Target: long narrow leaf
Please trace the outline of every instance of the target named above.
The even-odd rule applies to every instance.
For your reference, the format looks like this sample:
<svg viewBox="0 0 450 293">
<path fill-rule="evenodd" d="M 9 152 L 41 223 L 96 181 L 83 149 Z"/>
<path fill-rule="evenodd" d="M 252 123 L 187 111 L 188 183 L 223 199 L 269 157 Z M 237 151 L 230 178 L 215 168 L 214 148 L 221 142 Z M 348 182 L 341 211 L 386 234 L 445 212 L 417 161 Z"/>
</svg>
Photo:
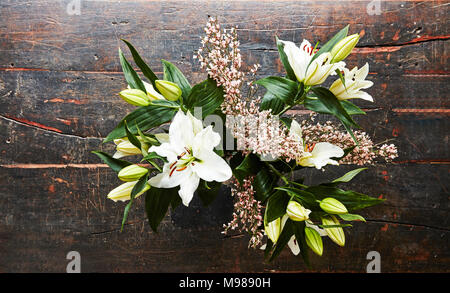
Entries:
<svg viewBox="0 0 450 293">
<path fill-rule="evenodd" d="M 98 151 L 94 151 L 91 153 L 93 153 L 99 157 L 104 162 L 116 172 L 118 173 L 120 170 L 127 166 L 131 165 L 132 163 L 122 160 L 111 157 L 110 155 L 104 152 Z"/>
<path fill-rule="evenodd" d="M 126 59 L 123 53 L 119 47 L 119 53 L 120 61 L 125 78 L 129 86 L 133 89 L 138 89 L 144 92 L 146 92 L 145 86 L 144 85 L 142 81 L 136 72 L 132 67 L 130 64 Z"/>
<path fill-rule="evenodd" d="M 164 78 L 164 80 L 167 80 L 175 83 L 180 87 L 182 91 L 182 95 L 183 99 L 185 99 L 189 96 L 191 89 L 191 87 L 188 81 L 181 71 L 174 65 L 168 61 L 164 60 L 161 60 L 163 64 Z"/>
<path fill-rule="evenodd" d="M 139 179 L 137 183 L 134 186 L 131 192 L 130 199 L 124 210 L 124 214 L 123 216 L 121 228 L 121 233 L 128 216 L 128 214 L 134 200 L 135 196 L 141 192 L 146 187 L 148 178 L 148 173 L 147 173 Z"/>
<path fill-rule="evenodd" d="M 144 76 L 152 83 L 153 87 L 157 90 L 155 82 L 158 78 L 153 72 L 150 68 L 141 57 L 137 51 L 132 45 L 131 43 L 124 39 L 121 40 L 128 46 L 128 47 L 131 53 L 136 64 L 141 70 Z"/>
</svg>

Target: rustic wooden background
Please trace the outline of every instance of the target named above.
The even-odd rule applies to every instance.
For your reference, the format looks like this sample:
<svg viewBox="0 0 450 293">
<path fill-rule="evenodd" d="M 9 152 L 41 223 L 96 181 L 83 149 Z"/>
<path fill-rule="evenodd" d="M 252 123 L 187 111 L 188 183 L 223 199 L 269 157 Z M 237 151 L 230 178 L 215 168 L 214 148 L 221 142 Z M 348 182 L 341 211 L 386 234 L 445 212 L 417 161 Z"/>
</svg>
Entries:
<svg viewBox="0 0 450 293">
<path fill-rule="evenodd" d="M 381 254 L 381 271 L 386 272 L 449 272 L 449 151 L 448 144 L 449 122 L 449 1 L 379 1 L 381 10 L 378 15 L 368 15 L 367 10 L 368 1 L 149 1 L 81 0 L 80 16 L 67 14 L 68 1 L 34 0 L 1 0 L 0 8 L 0 272 L 65 272 L 68 252 L 74 250 L 81 253 L 81 270 L 87 272 L 366 272 L 368 251 L 375 250 Z M 112 151 L 112 144 L 101 145 L 102 139 L 132 107 L 124 103 L 117 94 L 125 85 L 117 54 L 120 38 L 126 38 L 134 44 L 157 73 L 161 71 L 160 58 L 172 61 L 195 83 L 206 77 L 192 57 L 196 49 L 208 14 L 218 16 L 223 25 L 238 25 L 246 64 L 262 63 L 261 76 L 283 74 L 273 37 L 301 42 L 302 38 L 324 41 L 349 22 L 350 32 L 364 35 L 348 62 L 349 66 L 362 66 L 366 61 L 370 63 L 370 79 L 376 83 L 369 91 L 375 98 L 375 103 L 358 102 L 369 114 L 357 120 L 379 142 L 393 137 L 399 148 L 399 158 L 392 164 L 378 164 L 363 173 L 349 187 L 388 200 L 385 204 L 362 212 L 369 222 L 356 224 L 348 230 L 346 248 L 340 248 L 326 240 L 324 257 L 312 257 L 313 269 L 309 270 L 287 250 L 272 264 L 264 263 L 261 250 L 247 250 L 248 236 L 238 234 L 226 237 L 220 233 L 222 224 L 230 219 L 232 206 L 226 190 L 210 208 L 202 208 L 197 200 L 188 208 L 180 208 L 166 217 L 158 235 L 151 232 L 145 218 L 141 199 L 137 200 L 124 233 L 119 232 L 124 204 L 116 204 L 106 198 L 106 194 L 119 183 L 116 175 L 89 152 L 98 149 Z M 330 168 L 327 177 L 338 177 L 355 166 Z M 318 172 L 307 170 L 308 181 L 313 181 Z"/>
</svg>

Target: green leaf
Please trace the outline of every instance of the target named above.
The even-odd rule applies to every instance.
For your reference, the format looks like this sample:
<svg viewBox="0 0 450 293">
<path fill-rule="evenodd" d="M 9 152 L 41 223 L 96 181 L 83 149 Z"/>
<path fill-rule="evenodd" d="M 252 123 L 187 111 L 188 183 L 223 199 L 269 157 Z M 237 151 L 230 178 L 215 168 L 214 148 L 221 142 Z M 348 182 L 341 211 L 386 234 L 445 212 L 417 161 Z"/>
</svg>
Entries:
<svg viewBox="0 0 450 293">
<path fill-rule="evenodd" d="M 133 89 L 137 89 L 141 90 L 146 93 L 146 90 L 144 85 L 142 81 L 136 72 L 131 66 L 123 54 L 123 53 L 119 47 L 119 53 L 120 61 L 125 78 L 129 86 Z"/>
<path fill-rule="evenodd" d="M 325 225 L 319 224 L 318 226 L 321 228 L 339 228 L 352 227 L 352 225 L 350 224 L 343 224 L 329 225 Z"/>
<path fill-rule="evenodd" d="M 359 126 L 353 120 L 351 117 L 343 107 L 342 105 L 332 92 L 327 89 L 323 87 L 316 87 L 311 90 L 316 94 L 318 98 L 327 109 L 335 116 L 342 121 L 344 125 L 347 125 L 359 128 Z"/>
<path fill-rule="evenodd" d="M 143 133 L 137 125 L 136 123 L 135 126 L 135 127 L 140 138 L 144 143 L 152 145 L 156 145 L 159 146 L 160 144 L 159 142 L 154 135 L 147 135 Z"/>
<path fill-rule="evenodd" d="M 276 37 L 277 48 L 280 56 L 281 61 L 286 71 L 287 75 L 288 78 L 295 81 L 297 80 L 294 72 L 292 68 L 289 63 L 288 59 L 284 51 L 284 44 Z"/>
<path fill-rule="evenodd" d="M 317 186 L 312 186 L 306 189 L 305 190 L 314 194 L 317 199 L 321 200 L 327 197 L 332 197 L 338 200 L 343 204 L 344 204 L 349 211 L 353 211 L 376 205 L 377 204 L 381 203 L 385 200 L 376 198 L 350 190 L 346 191 L 332 186 L 319 185 Z"/>
<path fill-rule="evenodd" d="M 272 115 L 276 115 L 281 112 L 284 108 L 285 103 L 283 101 L 273 94 L 271 92 L 267 91 L 264 95 L 261 101 L 260 108 L 260 110 L 271 110 Z"/>
<path fill-rule="evenodd" d="M 347 131 L 352 137 L 354 141 L 358 143 L 351 128 L 351 127 L 360 128 L 343 107 L 339 101 L 332 92 L 325 88 L 321 87 L 312 88 L 312 90 L 327 109 L 335 116 L 340 120 Z"/>
<path fill-rule="evenodd" d="M 98 151 L 94 151 L 91 153 L 93 153 L 99 157 L 99 158 L 116 172 L 118 173 L 121 169 L 127 166 L 132 165 L 130 162 L 118 159 L 116 159 L 112 157 L 108 154 L 104 152 Z"/>
<path fill-rule="evenodd" d="M 298 89 L 297 82 L 281 77 L 275 76 L 270 76 L 265 78 L 257 80 L 256 84 L 264 86 L 268 91 L 286 104 L 291 105 L 293 104 L 297 95 Z"/>
<path fill-rule="evenodd" d="M 181 206 L 182 201 L 179 195 L 173 195 L 172 200 L 170 204 L 172 210 L 175 210 L 180 204 Z"/>
<path fill-rule="evenodd" d="M 129 130 L 126 120 L 124 122 L 125 126 L 125 130 L 127 135 L 127 137 L 130 143 L 131 143 L 137 148 L 140 150 L 142 146 L 141 147 L 141 143 L 137 137 Z"/>
<path fill-rule="evenodd" d="M 218 87 L 215 81 L 209 78 L 198 84 L 194 85 L 188 97 L 184 101 L 184 103 L 188 109 L 192 111 L 196 107 L 202 107 L 202 114 L 203 118 L 212 113 L 221 105 L 224 99 L 224 93 L 222 87 Z"/>
<path fill-rule="evenodd" d="M 305 108 L 306 108 L 315 112 L 323 114 L 333 114 L 321 101 L 321 100 L 316 97 L 306 97 L 304 104 Z M 343 101 L 338 101 L 340 102 L 342 106 L 349 115 L 363 115 L 367 113 L 365 112 L 351 102 L 345 100 Z"/>
<path fill-rule="evenodd" d="M 156 106 L 162 107 L 169 108 L 176 110 L 180 109 L 180 105 L 176 102 L 175 101 L 163 100 L 153 100 L 155 101 L 151 101 L 151 105 Z"/>
<path fill-rule="evenodd" d="M 141 70 L 143 74 L 152 84 L 155 90 L 157 90 L 155 82 L 158 78 L 153 72 L 150 68 L 141 57 L 137 51 L 132 45 L 131 43 L 124 39 L 121 40 L 128 46 L 128 47 L 131 53 L 136 64 Z"/>
<path fill-rule="evenodd" d="M 201 180 L 199 186 L 199 187 L 196 192 L 205 207 L 210 205 L 216 198 L 219 193 L 220 190 L 222 185 L 220 182 L 208 182 Z"/>
<path fill-rule="evenodd" d="M 255 154 L 251 153 L 252 154 L 248 154 L 240 164 L 240 165 L 236 167 L 233 171 L 234 176 L 242 183 L 243 179 L 248 176 L 257 174 L 260 169 L 262 164 L 261 163 L 260 159 Z"/>
<path fill-rule="evenodd" d="M 137 194 L 138 194 L 146 187 L 148 179 L 148 173 L 147 173 L 139 179 L 137 183 L 134 186 L 131 192 L 130 199 L 124 210 L 124 211 L 121 228 L 121 233 L 122 231 L 125 223 L 127 219 L 128 214 L 131 207 L 134 199 Z"/>
<path fill-rule="evenodd" d="M 178 196 L 178 188 L 165 189 L 161 188 L 151 187 L 147 192 L 145 198 L 145 208 L 147 217 L 150 225 L 153 231 L 156 232 L 159 225 L 162 220 L 166 214 L 169 206 L 173 201 L 174 197 Z"/>
<path fill-rule="evenodd" d="M 136 124 L 143 132 L 151 128 L 156 127 L 171 120 L 175 114 L 176 110 L 169 108 L 152 105 L 148 105 L 150 106 L 140 107 L 122 119 L 122 120 L 111 133 L 110 132 L 103 142 L 108 142 L 118 138 L 126 137 L 125 120 L 130 126 L 130 131 L 135 134 L 136 130 Z"/>
<path fill-rule="evenodd" d="M 164 161 L 164 162 L 168 162 L 166 158 L 159 155 L 155 152 L 150 152 L 152 153 L 148 153 L 147 156 L 146 156 L 141 160 L 147 160 L 160 159 Z"/>
<path fill-rule="evenodd" d="M 296 240 L 298 244 L 300 249 L 300 253 L 305 263 L 308 267 L 310 267 L 309 254 L 308 246 L 306 241 L 305 228 L 305 222 L 303 221 L 293 221 L 293 228 Z"/>
<path fill-rule="evenodd" d="M 266 207 L 266 212 L 265 219 L 266 223 L 269 223 L 281 217 L 286 213 L 286 209 L 290 198 L 285 192 L 281 191 L 275 191 L 269 198 Z"/>
<path fill-rule="evenodd" d="M 156 159 L 160 159 L 164 161 L 165 162 L 167 162 L 167 159 L 164 157 L 160 156 L 155 152 L 151 152 L 144 156 L 144 157 L 141 161 L 147 160 L 146 161 L 149 163 L 159 171 L 162 172 L 162 170 L 160 166 L 155 162 L 152 160 Z"/>
<path fill-rule="evenodd" d="M 287 192 L 290 195 L 292 195 L 297 199 L 305 206 L 309 208 L 314 208 L 314 207 L 318 208 L 319 206 L 318 202 L 316 201 L 316 197 L 310 192 L 296 188 L 283 186 L 284 187 L 277 187 L 274 189 Z"/>
<path fill-rule="evenodd" d="M 266 247 L 264 251 L 264 258 L 267 259 L 273 247 L 273 242 L 268 238 L 267 240 Z"/>
<path fill-rule="evenodd" d="M 269 172 L 266 168 L 263 168 L 256 174 L 255 179 L 253 185 L 255 189 L 255 198 L 260 201 L 265 201 L 272 192 L 275 185 L 278 179 L 278 177 Z"/>
<path fill-rule="evenodd" d="M 323 53 L 330 52 L 334 46 L 336 44 L 341 40 L 345 38 L 346 37 L 348 33 L 349 25 L 348 25 L 342 29 L 337 33 L 324 45 L 320 48 L 318 52 L 314 55 L 309 64 L 311 64 L 319 55 Z"/>
<path fill-rule="evenodd" d="M 286 245 L 287 244 L 294 233 L 293 221 L 289 219 L 288 219 L 285 224 L 281 233 L 277 241 L 274 246 L 272 254 L 269 260 L 269 262 L 273 261 L 281 252 Z"/>
<path fill-rule="evenodd" d="M 366 222 L 366 220 L 361 216 L 357 214 L 350 214 L 346 213 L 348 214 L 340 214 L 338 215 L 342 220 L 347 221 L 361 221 Z"/>
<path fill-rule="evenodd" d="M 351 181 L 352 179 L 362 171 L 368 169 L 366 168 L 359 168 L 348 172 L 342 176 L 332 181 L 332 183 L 336 183 L 347 182 Z"/>
<path fill-rule="evenodd" d="M 163 64 L 164 80 L 167 80 L 175 83 L 180 87 L 182 91 L 182 95 L 183 99 L 186 99 L 189 95 L 191 91 L 191 87 L 188 81 L 181 71 L 174 65 L 168 61 L 164 60 L 161 60 Z"/>
</svg>

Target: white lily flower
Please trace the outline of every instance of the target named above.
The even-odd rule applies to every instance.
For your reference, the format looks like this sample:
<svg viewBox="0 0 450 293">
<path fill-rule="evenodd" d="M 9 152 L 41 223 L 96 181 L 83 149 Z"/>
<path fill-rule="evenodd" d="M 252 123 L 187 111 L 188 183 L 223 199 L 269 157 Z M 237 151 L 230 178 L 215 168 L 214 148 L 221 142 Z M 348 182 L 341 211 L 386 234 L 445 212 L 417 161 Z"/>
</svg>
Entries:
<svg viewBox="0 0 450 293">
<path fill-rule="evenodd" d="M 303 40 L 299 49 L 293 42 L 287 41 L 281 41 L 284 45 L 284 51 L 288 59 L 288 61 L 295 74 L 298 81 L 303 83 L 308 86 L 322 84 L 329 75 L 334 75 L 336 69 L 343 69 L 346 63 L 342 62 L 331 63 L 332 57 L 329 52 L 323 53 L 311 62 L 312 59 L 316 52 L 312 46 L 307 40 Z"/>
<path fill-rule="evenodd" d="M 330 158 L 338 158 L 344 156 L 344 151 L 339 147 L 330 143 L 326 142 L 321 142 L 315 144 L 311 146 L 305 145 L 306 152 L 303 153 L 301 157 L 297 158 L 297 164 L 307 167 L 317 167 L 315 168 L 320 169 L 328 164 L 339 165 L 337 161 Z"/>
<path fill-rule="evenodd" d="M 315 167 L 319 169 L 328 164 L 338 165 L 338 162 L 330 158 L 334 157 L 338 158 L 344 155 L 344 151 L 339 147 L 330 143 L 325 142 L 322 142 L 311 145 L 312 146 L 305 145 L 303 154 L 297 158 L 297 164 L 307 167 Z M 302 132 L 301 127 L 294 119 L 291 124 L 290 131 L 290 135 L 296 138 L 303 146 L 304 142 L 302 136 Z"/>
<path fill-rule="evenodd" d="M 344 72 L 345 86 L 340 79 L 337 80 L 331 85 L 330 90 L 339 100 L 344 100 L 358 98 L 373 102 L 373 99 L 371 95 L 365 92 L 361 91 L 361 89 L 366 89 L 372 86 L 373 82 L 364 79 L 367 77 L 369 70 L 369 66 L 367 62 L 361 69 L 354 67 L 351 71 L 346 68 L 343 69 Z"/>
<path fill-rule="evenodd" d="M 188 206 L 198 185 L 200 180 L 222 182 L 228 180 L 232 175 L 232 171 L 224 159 L 215 153 L 213 149 L 219 144 L 221 139 L 218 133 L 213 132 L 212 125 L 204 128 L 201 121 L 195 118 L 188 111 L 186 115 L 180 110 L 175 116 L 169 128 L 169 141 L 163 143 L 159 146 L 152 146 L 148 152 L 155 152 L 159 155 L 167 158 L 168 162 L 163 167 L 163 172 L 153 177 L 149 181 L 150 185 L 160 188 L 172 188 L 180 185 L 179 194 L 185 206 Z"/>
</svg>

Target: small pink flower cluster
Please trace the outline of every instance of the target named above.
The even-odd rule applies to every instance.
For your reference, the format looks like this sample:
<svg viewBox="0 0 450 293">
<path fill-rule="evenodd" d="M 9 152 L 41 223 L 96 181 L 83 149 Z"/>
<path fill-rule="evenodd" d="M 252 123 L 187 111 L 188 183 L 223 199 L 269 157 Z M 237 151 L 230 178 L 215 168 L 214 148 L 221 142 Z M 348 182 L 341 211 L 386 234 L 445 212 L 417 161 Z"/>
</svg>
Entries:
<svg viewBox="0 0 450 293">
<path fill-rule="evenodd" d="M 256 91 L 254 80 L 255 74 L 260 67 L 257 63 L 250 68 L 249 74 L 253 79 L 247 82 L 249 88 L 248 99 L 244 99 L 240 88 L 245 84 L 246 74 L 241 70 L 242 62 L 236 28 L 231 28 L 229 33 L 225 30 L 221 32 L 220 26 L 215 18 L 209 17 L 205 30 L 206 36 L 202 38 L 202 46 L 194 57 L 198 59 L 202 69 L 206 70 L 208 74 L 219 86 L 223 86 L 225 93 L 222 109 L 223 113 L 235 119 L 227 119 L 227 126 L 238 140 L 239 149 L 247 153 L 251 151 L 260 155 L 284 158 L 288 161 L 294 159 L 301 154 L 302 150 L 297 141 L 290 136 L 287 128 L 279 123 L 278 117 L 273 117 L 269 111 L 259 111 L 260 98 L 253 98 Z"/>
<path fill-rule="evenodd" d="M 257 111 L 256 113 L 243 116 L 238 116 L 237 119 L 231 119 L 227 120 L 227 128 L 231 130 L 237 140 L 239 150 L 246 154 L 252 152 L 267 158 L 282 158 L 287 161 L 294 160 L 303 152 L 303 147 L 299 140 L 289 134 L 289 130 L 279 121 L 278 116 L 273 116 L 270 111 Z"/>
<path fill-rule="evenodd" d="M 222 111 L 226 114 L 231 114 L 242 113 L 245 108 L 245 104 L 242 98 L 241 88 L 244 82 L 245 74 L 241 69 L 242 63 L 242 58 L 239 47 L 240 44 L 237 38 L 237 32 L 235 27 L 231 28 L 228 33 L 225 29 L 222 33 L 220 26 L 215 18 L 209 17 L 205 30 L 206 35 L 201 40 L 202 46 L 198 51 L 194 58 L 198 58 L 201 68 L 206 70 L 209 76 L 215 80 L 218 86 L 223 86 L 225 93 L 224 101 L 222 105 Z M 255 65 L 252 69 L 253 74 L 256 72 L 260 65 Z"/>
<path fill-rule="evenodd" d="M 233 218 L 231 222 L 223 226 L 225 230 L 221 233 L 226 234 L 231 230 L 236 230 L 248 232 L 251 236 L 249 243 L 249 247 L 255 248 L 260 247 L 263 236 L 264 236 L 260 227 L 263 225 L 262 208 L 261 202 L 254 198 L 254 194 L 255 192 L 252 185 L 254 178 L 252 177 L 244 178 L 242 186 L 236 179 L 231 190 L 232 194 L 235 199 Z"/>
<path fill-rule="evenodd" d="M 380 157 L 387 161 L 391 161 L 397 157 L 397 148 L 392 144 L 388 146 L 384 145 L 379 148 L 375 145 L 367 133 L 360 131 L 354 131 L 354 134 L 360 145 L 356 146 L 354 141 L 350 134 L 330 121 L 323 123 L 318 123 L 314 124 L 307 120 L 302 120 L 302 132 L 305 143 L 310 144 L 321 142 L 327 142 L 335 145 L 345 150 L 346 149 L 354 146 L 356 147 L 338 163 L 345 164 L 352 164 L 361 165 L 372 164 L 377 157 Z"/>
<path fill-rule="evenodd" d="M 398 157 L 398 153 L 397 148 L 394 144 L 387 145 L 389 144 L 383 144 L 378 150 L 378 154 L 380 157 L 384 157 L 387 162 L 389 162 Z"/>
</svg>

